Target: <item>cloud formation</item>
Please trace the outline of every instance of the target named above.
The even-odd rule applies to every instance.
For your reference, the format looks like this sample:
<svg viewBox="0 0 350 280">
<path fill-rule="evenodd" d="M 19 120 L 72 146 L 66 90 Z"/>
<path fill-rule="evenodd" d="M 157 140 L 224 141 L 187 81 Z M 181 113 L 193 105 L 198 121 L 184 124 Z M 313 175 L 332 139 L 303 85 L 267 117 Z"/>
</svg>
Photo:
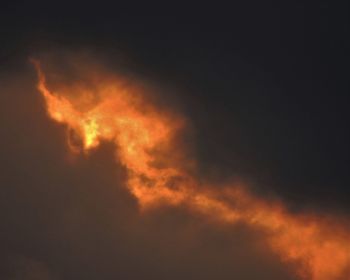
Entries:
<svg viewBox="0 0 350 280">
<path fill-rule="evenodd" d="M 68 84 L 59 84 L 53 91 L 49 89 L 46 78 L 39 61 L 33 61 L 39 74 L 38 88 L 45 100 L 49 116 L 68 128 L 68 145 L 73 152 L 85 151 L 88 155 L 90 150 L 94 150 L 103 142 L 110 142 L 114 144 L 117 163 L 126 169 L 125 186 L 138 201 L 142 210 L 166 205 L 183 207 L 188 211 L 220 224 L 230 224 L 243 223 L 261 232 L 265 244 L 285 262 L 295 264 L 295 273 L 302 279 L 326 280 L 346 277 L 349 268 L 349 230 L 345 220 L 335 217 L 324 217 L 312 214 L 290 214 L 284 205 L 278 202 L 255 197 L 246 187 L 236 183 L 220 188 L 208 185 L 194 174 L 195 162 L 187 157 L 174 139 L 184 122 L 183 118 L 169 113 L 147 101 L 147 91 L 108 72 L 97 72 L 94 64 L 90 65 L 91 72 L 77 63 L 73 63 L 73 71 L 78 71 L 75 76 L 84 77 Z M 329 262 L 329 255 L 333 255 L 333 262 Z M 69 61 L 74 61 L 74 57 L 70 57 Z M 84 83 L 91 86 L 84 88 Z"/>
</svg>

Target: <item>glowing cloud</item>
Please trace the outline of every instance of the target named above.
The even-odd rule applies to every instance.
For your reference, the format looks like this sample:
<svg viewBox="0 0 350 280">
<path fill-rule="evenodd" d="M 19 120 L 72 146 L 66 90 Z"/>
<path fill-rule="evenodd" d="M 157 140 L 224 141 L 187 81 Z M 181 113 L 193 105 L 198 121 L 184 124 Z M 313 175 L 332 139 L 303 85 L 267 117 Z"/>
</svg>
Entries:
<svg viewBox="0 0 350 280">
<path fill-rule="evenodd" d="M 295 263 L 297 269 L 296 273 L 301 279 L 324 280 L 350 279 L 346 277 L 350 270 L 350 232 L 347 225 L 335 218 L 320 217 L 313 215 L 294 215 L 289 213 L 280 202 L 268 201 L 256 197 L 241 186 L 229 186 L 221 189 L 202 185 L 198 179 L 189 172 L 189 164 L 184 151 L 176 144 L 175 137 L 185 125 L 185 119 L 160 109 L 151 103 L 141 89 L 125 87 L 118 77 L 101 78 L 94 85 L 94 92 L 89 92 L 77 85 L 65 86 L 63 90 L 53 91 L 49 89 L 39 61 L 32 60 L 39 76 L 38 89 L 44 98 L 48 115 L 54 120 L 65 125 L 69 129 L 68 144 L 73 152 L 87 152 L 98 147 L 102 141 L 114 142 L 116 159 L 126 168 L 128 175 L 126 186 L 139 202 L 141 209 L 145 210 L 165 204 L 183 207 L 219 223 L 231 223 L 242 222 L 262 231 L 271 249 L 285 262 Z"/>
</svg>

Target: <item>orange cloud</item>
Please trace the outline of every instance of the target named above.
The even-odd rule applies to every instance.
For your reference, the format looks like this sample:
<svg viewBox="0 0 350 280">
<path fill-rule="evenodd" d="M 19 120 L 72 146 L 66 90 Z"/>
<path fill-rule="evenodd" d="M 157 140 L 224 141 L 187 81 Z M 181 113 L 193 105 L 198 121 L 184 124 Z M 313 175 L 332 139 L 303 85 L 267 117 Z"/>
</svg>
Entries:
<svg viewBox="0 0 350 280">
<path fill-rule="evenodd" d="M 280 202 L 269 201 L 256 197 L 241 186 L 235 185 L 223 188 L 215 188 L 201 184 L 199 179 L 192 175 L 188 167 L 192 165 L 193 160 L 187 158 L 185 153 L 175 140 L 176 136 L 186 124 L 185 119 L 178 115 L 171 114 L 157 107 L 147 99 L 147 95 L 138 87 L 125 86 L 121 78 L 100 73 L 101 77 L 94 84 L 94 92 L 79 86 L 79 83 L 65 86 L 58 90 L 50 90 L 39 61 L 32 60 L 38 73 L 39 81 L 37 86 L 45 101 L 48 114 L 54 121 L 64 124 L 70 132 L 67 141 L 72 152 L 88 152 L 98 147 L 102 141 L 114 142 L 116 159 L 126 168 L 128 175 L 126 187 L 137 199 L 142 210 L 158 207 L 163 204 L 184 207 L 209 219 L 222 223 L 233 223 L 242 222 L 258 230 L 262 230 L 266 236 L 266 241 L 274 252 L 279 255 L 282 261 L 296 264 L 297 274 L 301 279 L 322 280 L 349 279 L 346 275 L 350 268 L 350 232 L 346 224 L 335 217 L 329 218 L 306 214 L 290 214 Z"/>
</svg>

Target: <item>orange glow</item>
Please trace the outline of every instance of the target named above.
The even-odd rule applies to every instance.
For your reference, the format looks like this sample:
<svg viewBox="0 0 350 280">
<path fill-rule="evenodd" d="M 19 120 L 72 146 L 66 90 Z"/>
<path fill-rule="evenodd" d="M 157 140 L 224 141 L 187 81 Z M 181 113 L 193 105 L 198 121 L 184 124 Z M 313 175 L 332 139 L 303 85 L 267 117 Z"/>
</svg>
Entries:
<svg viewBox="0 0 350 280">
<path fill-rule="evenodd" d="M 296 274 L 302 279 L 323 280 L 349 279 L 345 274 L 350 272 L 350 232 L 348 226 L 334 218 L 333 219 L 304 214 L 290 214 L 280 202 L 268 201 L 256 197 L 241 186 L 232 186 L 226 189 L 204 186 L 187 170 L 188 162 L 181 162 L 184 153 L 175 142 L 175 137 L 184 124 L 184 119 L 165 112 L 151 104 L 143 94 L 142 90 L 125 88 L 117 77 L 100 80 L 94 86 L 99 98 L 88 98 L 93 94 L 75 87 L 66 87 L 64 91 L 49 91 L 45 76 L 38 61 L 32 60 L 39 75 L 38 89 L 45 100 L 48 114 L 55 121 L 63 124 L 81 140 L 81 146 L 68 138 L 68 143 L 73 152 L 81 151 L 86 152 L 98 147 L 102 141 L 114 142 L 116 149 L 116 159 L 126 168 L 128 175 L 126 186 L 137 199 L 142 210 L 153 208 L 162 204 L 182 206 L 215 222 L 224 223 L 242 222 L 262 232 L 271 249 L 285 262 L 295 264 L 297 268 Z M 78 95 L 73 96 L 72 91 L 78 91 Z"/>
</svg>

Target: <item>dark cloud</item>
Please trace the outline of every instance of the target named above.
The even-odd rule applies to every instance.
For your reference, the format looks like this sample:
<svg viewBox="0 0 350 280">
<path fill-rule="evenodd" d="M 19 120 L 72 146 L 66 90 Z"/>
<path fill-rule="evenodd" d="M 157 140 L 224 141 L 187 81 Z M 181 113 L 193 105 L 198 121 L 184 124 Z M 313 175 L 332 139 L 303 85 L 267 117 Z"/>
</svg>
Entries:
<svg viewBox="0 0 350 280">
<path fill-rule="evenodd" d="M 51 273 L 44 263 L 41 262 L 36 260 L 24 257 L 18 257 L 13 260 L 13 265 L 12 270 L 10 274 L 9 279 L 14 280 L 50 280 L 59 279 Z"/>
</svg>

